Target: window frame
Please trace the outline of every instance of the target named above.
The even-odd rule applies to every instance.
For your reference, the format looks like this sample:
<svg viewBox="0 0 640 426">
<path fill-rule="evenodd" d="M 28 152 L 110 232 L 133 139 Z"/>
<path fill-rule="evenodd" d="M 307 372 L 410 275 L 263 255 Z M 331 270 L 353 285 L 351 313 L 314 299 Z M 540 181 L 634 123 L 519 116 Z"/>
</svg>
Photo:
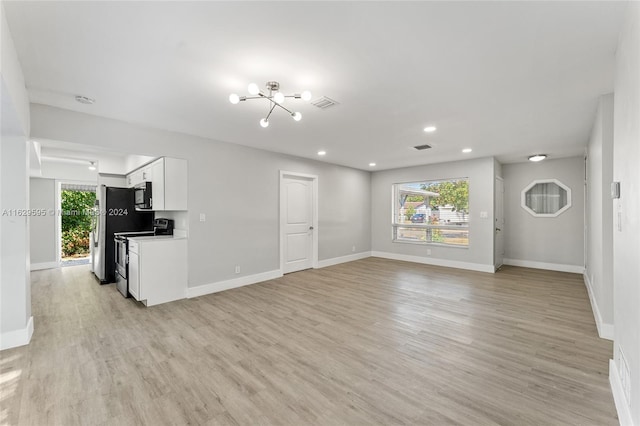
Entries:
<svg viewBox="0 0 640 426">
<path fill-rule="evenodd" d="M 465 225 L 434 225 L 426 223 L 398 223 L 397 220 L 399 216 L 399 193 L 401 185 L 414 184 L 426 184 L 434 182 L 460 181 L 462 180 L 466 181 L 469 188 L 470 188 L 470 177 L 458 177 L 456 178 L 428 179 L 422 180 L 392 183 L 391 188 L 392 203 L 391 208 L 391 235 L 393 243 L 420 245 L 426 245 L 439 246 L 453 248 L 468 249 L 471 243 L 470 223 L 471 216 L 469 212 L 466 213 L 466 220 Z M 467 231 L 467 245 L 442 242 L 424 241 L 416 241 L 401 239 L 398 238 L 398 228 L 405 228 L 422 229 L 426 230 L 431 229 L 443 230 L 450 229 L 458 230 L 463 229 Z M 470 189 L 467 201 L 470 211 Z"/>
<path fill-rule="evenodd" d="M 571 188 L 554 178 L 542 179 L 534 180 L 521 191 L 521 207 L 530 214 L 535 217 L 550 218 L 556 217 L 562 214 L 572 206 L 572 197 Z M 567 202 L 564 206 L 554 213 L 537 213 L 526 204 L 526 195 L 528 191 L 538 184 L 546 184 L 548 183 L 554 183 L 558 186 L 566 191 L 566 196 Z"/>
</svg>

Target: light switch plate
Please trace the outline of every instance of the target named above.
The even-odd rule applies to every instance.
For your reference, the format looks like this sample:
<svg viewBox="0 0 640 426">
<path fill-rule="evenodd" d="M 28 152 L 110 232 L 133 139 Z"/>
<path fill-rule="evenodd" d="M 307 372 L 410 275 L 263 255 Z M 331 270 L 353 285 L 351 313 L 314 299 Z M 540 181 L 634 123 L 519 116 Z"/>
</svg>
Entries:
<svg viewBox="0 0 640 426">
<path fill-rule="evenodd" d="M 484 219 L 488 218 L 488 212 L 484 211 L 481 211 L 480 214 L 480 218 L 484 218 Z"/>
<path fill-rule="evenodd" d="M 206 220 L 206 218 L 205 213 L 200 213 L 199 218 L 200 222 L 205 222 Z"/>
</svg>

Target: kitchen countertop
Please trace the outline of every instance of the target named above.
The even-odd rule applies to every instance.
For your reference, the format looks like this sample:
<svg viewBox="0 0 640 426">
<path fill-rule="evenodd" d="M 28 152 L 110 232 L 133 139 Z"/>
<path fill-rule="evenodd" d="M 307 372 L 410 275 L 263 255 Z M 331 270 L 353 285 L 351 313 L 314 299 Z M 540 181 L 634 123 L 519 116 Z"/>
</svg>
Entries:
<svg viewBox="0 0 640 426">
<path fill-rule="evenodd" d="M 159 235 L 157 236 L 148 236 L 130 237 L 127 239 L 132 240 L 138 242 L 146 241 L 150 241 L 173 240 L 182 240 L 187 238 L 183 236 L 171 235 Z"/>
</svg>

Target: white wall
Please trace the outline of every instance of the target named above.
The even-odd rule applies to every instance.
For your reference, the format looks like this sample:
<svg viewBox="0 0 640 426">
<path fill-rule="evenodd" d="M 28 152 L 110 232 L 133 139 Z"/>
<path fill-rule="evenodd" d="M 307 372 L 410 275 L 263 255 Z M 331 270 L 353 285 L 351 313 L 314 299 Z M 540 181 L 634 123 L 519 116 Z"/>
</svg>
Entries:
<svg viewBox="0 0 640 426">
<path fill-rule="evenodd" d="M 91 184 L 97 184 L 97 180 L 98 174 L 97 170 L 89 170 L 87 165 L 66 162 L 54 161 L 50 161 L 43 158 L 41 166 L 41 177 L 45 178 L 56 179 L 68 182 L 85 182 Z"/>
<path fill-rule="evenodd" d="M 585 216 L 587 231 L 586 251 L 585 280 L 589 293 L 600 337 L 613 339 L 613 210 L 610 195 L 610 184 L 613 180 L 613 93 L 601 97 L 587 150 L 587 195 Z"/>
<path fill-rule="evenodd" d="M 42 210 L 47 212 L 45 215 L 30 217 L 30 252 L 31 270 L 44 269 L 54 267 L 58 265 L 57 252 L 56 233 L 57 219 L 55 215 L 48 213 L 57 209 L 56 196 L 56 183 L 54 179 L 36 178 L 31 178 L 29 183 L 30 185 L 30 209 L 35 210 Z"/>
<path fill-rule="evenodd" d="M 26 140 L 29 133 L 30 120 L 28 98 L 21 69 L 5 17 L 4 8 L 0 2 L 0 90 L 1 113 L 0 136 L 0 212 L 6 209 L 19 211 L 28 209 L 29 188 L 28 184 L 29 162 L 28 153 L 30 149 Z M 23 345 L 30 341 L 33 330 L 33 321 L 31 317 L 30 277 L 29 268 L 29 241 L 27 216 L 16 216 L 10 215 L 1 215 L 0 226 L 0 349 Z"/>
<path fill-rule="evenodd" d="M 506 164 L 502 167 L 504 182 L 505 248 L 505 264 L 582 273 L 584 265 L 584 163 L 583 156 L 559 159 L 548 159 L 538 163 L 524 163 Z M 540 179 L 557 179 L 570 188 L 572 193 L 572 206 L 557 217 L 534 217 L 521 207 L 521 191 L 533 181 Z"/>
<path fill-rule="evenodd" d="M 634 425 L 640 425 L 640 77 L 640 3 L 629 2 L 625 25 L 617 48 L 614 111 L 614 167 L 613 180 L 621 182 L 621 198 L 614 203 L 614 235 L 613 239 L 614 255 L 613 267 L 614 275 L 614 362 L 610 374 L 619 415 L 622 424 L 633 421 Z M 619 387 L 615 386 L 621 368 L 620 351 L 624 352 L 630 371 L 630 401 L 620 397 Z"/>
<path fill-rule="evenodd" d="M 184 158 L 188 161 L 189 275 L 189 286 L 193 287 L 273 271 L 279 269 L 279 216 L 279 171 L 284 170 L 319 175 L 319 261 L 353 254 L 351 246 L 356 246 L 356 252 L 369 252 L 371 248 L 370 237 L 370 173 L 316 161 L 308 160 L 171 132 L 151 129 L 122 122 L 40 105 L 32 105 L 32 137 L 95 145 L 119 152 L 134 151 L 138 154 L 154 157 L 165 156 Z M 199 213 L 206 213 L 206 222 L 199 222 Z M 234 271 L 235 265 L 239 265 L 243 273 L 236 275 Z"/>
<path fill-rule="evenodd" d="M 7 21 L 4 8 L 4 4 L 0 2 L 0 66 L 3 83 L 4 81 L 2 96 L 2 114 L 4 115 L 10 112 L 6 107 L 10 105 L 11 113 L 15 114 L 16 120 L 15 119 L 16 128 L 20 129 L 22 135 L 28 136 L 30 125 L 30 109 L 28 96 L 25 85 L 24 77 Z"/>
<path fill-rule="evenodd" d="M 372 176 L 371 190 L 372 210 L 372 226 L 371 230 L 373 254 L 377 256 L 409 260 L 426 263 L 493 272 L 494 241 L 493 230 L 494 214 L 494 158 L 483 158 L 473 160 L 436 164 L 375 172 Z M 456 178 L 469 177 L 469 234 L 470 242 L 467 248 L 392 242 L 392 185 L 397 183 Z M 487 218 L 480 218 L 480 212 L 487 212 Z M 431 250 L 431 255 L 427 255 L 427 250 Z"/>
</svg>

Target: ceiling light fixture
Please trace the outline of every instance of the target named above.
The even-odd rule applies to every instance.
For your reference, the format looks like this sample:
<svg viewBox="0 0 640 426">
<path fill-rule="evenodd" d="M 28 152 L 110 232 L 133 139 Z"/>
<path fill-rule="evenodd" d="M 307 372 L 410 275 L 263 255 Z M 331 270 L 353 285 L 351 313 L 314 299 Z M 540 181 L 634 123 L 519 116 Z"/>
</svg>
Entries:
<svg viewBox="0 0 640 426">
<path fill-rule="evenodd" d="M 436 127 L 434 126 L 429 126 L 424 128 L 424 131 L 428 133 L 432 133 L 432 132 L 436 131 Z"/>
<path fill-rule="evenodd" d="M 93 171 L 96 170 L 95 162 L 94 161 L 90 161 L 90 165 L 89 165 L 88 169 Z"/>
<path fill-rule="evenodd" d="M 264 128 L 269 127 L 269 118 L 275 108 L 279 107 L 286 111 L 296 121 L 300 121 L 302 117 L 301 112 L 294 112 L 282 105 L 287 97 L 288 98 L 301 99 L 305 101 L 310 101 L 312 94 L 308 91 L 304 91 L 301 93 L 290 95 L 284 95 L 280 90 L 280 84 L 275 81 L 270 81 L 266 83 L 267 93 L 262 92 L 259 88 L 257 84 L 253 83 L 249 84 L 248 91 L 251 96 L 240 96 L 234 93 L 229 96 L 229 101 L 234 104 L 251 99 L 265 99 L 269 101 L 269 110 L 267 116 L 260 120 L 260 125 Z"/>
<path fill-rule="evenodd" d="M 461 151 L 464 153 L 468 153 L 472 152 L 472 149 L 470 148 L 466 148 Z"/>
<path fill-rule="evenodd" d="M 317 154 L 317 155 L 322 156 L 326 155 L 326 151 L 320 150 L 322 151 L 318 151 Z"/>
<path fill-rule="evenodd" d="M 376 163 L 374 162 L 372 162 L 370 163 L 369 164 L 370 167 L 375 167 L 376 165 Z"/>
<path fill-rule="evenodd" d="M 530 157 L 529 155 L 528 160 L 534 162 L 538 162 L 543 160 L 547 158 L 547 154 L 536 154 L 531 156 Z"/>
</svg>

